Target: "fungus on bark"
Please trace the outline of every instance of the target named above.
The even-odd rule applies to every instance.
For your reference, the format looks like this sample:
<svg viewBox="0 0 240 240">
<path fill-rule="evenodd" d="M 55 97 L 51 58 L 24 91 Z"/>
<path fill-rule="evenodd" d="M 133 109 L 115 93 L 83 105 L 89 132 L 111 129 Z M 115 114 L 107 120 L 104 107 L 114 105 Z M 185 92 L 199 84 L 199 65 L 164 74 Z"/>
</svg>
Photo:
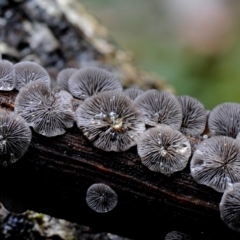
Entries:
<svg viewBox="0 0 240 240">
<path fill-rule="evenodd" d="M 138 153 L 141 158 L 142 164 L 149 168 L 152 171 L 158 172 L 162 173 L 166 175 L 170 175 L 175 172 L 183 170 L 186 166 L 188 162 L 189 158 L 191 154 L 191 149 L 190 144 L 186 138 L 180 131 L 174 130 L 170 127 L 166 125 L 160 125 L 150 129 L 143 133 L 137 144 Z"/>
<path fill-rule="evenodd" d="M 202 103 L 201 103 L 196 99 L 192 97 L 188 96 L 179 96 L 178 98 L 180 105 L 181 103 L 182 111 L 182 116 L 183 114 L 182 123 L 180 129 L 181 132 L 186 135 L 193 136 L 197 136 L 203 133 L 204 129 L 205 129 L 207 117 L 207 113 Z"/>
<path fill-rule="evenodd" d="M 93 210 L 99 213 L 106 213 L 112 210 L 116 207 L 118 200 L 117 194 L 116 193 L 113 189 L 106 185 L 101 183 L 97 183 L 99 184 L 94 184 L 89 187 L 87 191 L 86 197 L 86 201 L 89 207 Z"/>
<path fill-rule="evenodd" d="M 16 84 L 15 88 L 18 90 L 19 90 L 24 86 L 29 83 L 37 80 L 41 80 L 44 81 L 47 86 L 50 86 L 51 80 L 49 75 L 45 69 L 37 63 L 28 61 L 23 61 L 25 62 L 20 62 L 14 65 L 15 75 L 16 80 Z"/>
<path fill-rule="evenodd" d="M 45 84 L 42 80 L 38 80 L 28 84 L 22 88 L 16 98 L 15 103 L 15 108 L 16 112 L 20 114 L 35 131 L 40 134 L 49 137 L 51 137 L 64 134 L 66 132 L 65 128 L 72 128 L 74 121 L 74 113 L 72 109 L 72 96 L 68 92 L 61 90 L 51 90 L 49 86 Z"/>
<path fill-rule="evenodd" d="M 196 150 L 193 155 L 190 166 L 191 170 L 191 174 L 197 183 L 206 185 L 214 189 L 219 192 L 224 192 L 228 185 L 240 181 L 240 153 L 239 142 L 233 138 L 222 136 L 215 136 L 205 140 L 199 144 Z"/>
<path fill-rule="evenodd" d="M 134 102 L 140 111 L 141 111 L 145 121 L 146 125 L 151 126 L 156 126 L 159 124 L 164 124 L 168 125 L 174 129 L 178 130 L 180 128 L 182 121 L 182 111 L 181 106 L 176 97 L 173 95 L 164 91 L 158 91 L 153 89 L 147 91 L 136 98 Z"/>
<path fill-rule="evenodd" d="M 108 151 L 125 151 L 136 144 L 137 141 L 141 135 L 145 130 L 145 126 L 144 121 L 140 113 L 133 103 L 124 93 L 115 91 L 109 91 L 100 93 L 86 100 L 80 105 L 76 111 L 76 119 L 78 127 L 82 130 L 84 135 L 91 141 L 95 147 Z"/>
<path fill-rule="evenodd" d="M 177 231 L 174 231 L 170 232 L 166 235 L 165 240 L 192 240 L 190 239 L 192 238 L 187 235 L 183 233 Z"/>
<path fill-rule="evenodd" d="M 0 200 L 4 208 L 8 211 L 15 214 L 21 214 L 27 211 L 28 209 L 27 205 L 21 201 L 18 200 L 4 194 L 4 196 L 2 193 Z"/>
<path fill-rule="evenodd" d="M 215 107 L 210 113 L 208 121 L 208 126 L 212 135 L 221 135 L 230 137 L 235 138 L 240 131 L 240 104 L 236 103 L 224 103 Z"/>
<path fill-rule="evenodd" d="M 31 139 L 32 136 L 31 131 L 24 119 L 19 115 L 15 113 L 8 113 L 5 111 L 0 109 L 0 164 L 4 166 L 7 166 L 15 162 L 21 158 L 27 150 L 29 146 Z"/>
<path fill-rule="evenodd" d="M 240 232 L 240 184 L 239 182 L 231 185 L 226 189 L 223 195 L 219 206 L 220 208 L 220 212 L 222 220 L 232 229 L 236 231 Z"/>
<path fill-rule="evenodd" d="M 68 83 L 69 78 L 79 69 L 73 68 L 67 68 L 62 70 L 61 70 L 57 76 L 57 84 L 59 89 L 64 90 L 69 92 Z"/>
<path fill-rule="evenodd" d="M 9 61 L 0 59 L 0 91 L 10 91 L 14 89 L 15 85 L 14 69 L 14 65 Z"/>
<path fill-rule="evenodd" d="M 139 88 L 133 87 L 129 88 L 128 88 L 124 90 L 124 92 L 131 100 L 135 100 L 138 96 L 142 94 L 144 91 Z"/>
<path fill-rule="evenodd" d="M 101 92 L 109 91 L 111 90 L 122 91 L 122 87 L 120 83 L 111 72 L 108 72 L 107 70 L 94 67 L 87 67 L 89 68 L 84 68 L 80 69 L 71 76 L 68 82 L 68 87 L 73 96 L 82 100 L 84 100 L 87 98 L 97 94 Z"/>
</svg>

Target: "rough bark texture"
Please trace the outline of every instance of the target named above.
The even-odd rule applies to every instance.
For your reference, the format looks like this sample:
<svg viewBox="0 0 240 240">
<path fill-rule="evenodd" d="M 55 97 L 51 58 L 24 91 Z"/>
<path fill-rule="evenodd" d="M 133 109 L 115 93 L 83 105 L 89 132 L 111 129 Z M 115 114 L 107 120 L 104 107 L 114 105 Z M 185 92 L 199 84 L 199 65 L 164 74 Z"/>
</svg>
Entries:
<svg viewBox="0 0 240 240">
<path fill-rule="evenodd" d="M 167 233 L 174 230 L 189 234 L 194 239 L 227 239 L 231 233 L 231 239 L 239 239 L 240 235 L 232 231 L 221 221 L 218 206 L 222 195 L 213 190 L 195 183 L 189 173 L 189 165 L 185 170 L 168 177 L 150 171 L 142 165 L 135 147 L 126 152 L 121 153 L 105 152 L 93 147 L 76 126 L 62 136 L 47 138 L 34 133 L 30 148 L 20 161 L 8 168 L 0 168 L 0 188 L 2 193 L 18 199 L 26 204 L 32 210 L 86 225 L 100 231 L 107 231 L 135 239 L 163 239 Z M 46 68 L 54 79 L 60 69 L 68 67 L 78 67 L 86 65 L 102 66 L 112 70 L 121 78 L 124 85 L 135 84 L 146 88 L 171 89 L 152 75 L 134 68 L 128 55 L 109 41 L 106 29 L 99 25 L 92 17 L 87 14 L 82 5 L 70 0 L 63 1 L 31 0 L 27 1 L 0 1 L 1 50 L 4 58 L 17 62 L 23 59 L 36 61 Z M 112 187 L 118 195 L 118 206 L 112 211 L 105 214 L 99 214 L 89 209 L 85 201 L 86 192 L 89 186 L 97 182 L 104 183 Z M 8 93 L 0 93 L 0 106 L 12 111 L 16 91 Z"/>
</svg>

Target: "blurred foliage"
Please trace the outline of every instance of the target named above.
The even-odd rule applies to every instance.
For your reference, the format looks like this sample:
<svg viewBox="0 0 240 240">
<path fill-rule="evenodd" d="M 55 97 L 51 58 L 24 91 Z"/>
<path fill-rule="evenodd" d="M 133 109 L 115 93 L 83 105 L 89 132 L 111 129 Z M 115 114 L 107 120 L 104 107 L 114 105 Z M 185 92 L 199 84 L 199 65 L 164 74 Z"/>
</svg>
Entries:
<svg viewBox="0 0 240 240">
<path fill-rule="evenodd" d="M 174 87 L 178 95 L 190 95 L 195 97 L 201 101 L 207 109 L 211 109 L 218 104 L 225 102 L 240 102 L 239 86 L 240 80 L 240 42 L 239 21 L 235 21 L 230 40 L 224 48 L 213 54 L 200 53 L 179 41 L 176 36 L 174 27 L 170 22 L 168 14 L 165 10 L 163 2 L 168 0 L 130 0 L 132 1 L 124 0 L 81 0 L 91 13 L 97 17 L 109 30 L 114 39 L 124 48 L 133 52 L 135 61 L 137 65 L 155 73 L 162 77 Z M 235 13 L 239 13 L 239 9 L 233 1 L 228 2 L 234 5 L 231 6 Z"/>
</svg>

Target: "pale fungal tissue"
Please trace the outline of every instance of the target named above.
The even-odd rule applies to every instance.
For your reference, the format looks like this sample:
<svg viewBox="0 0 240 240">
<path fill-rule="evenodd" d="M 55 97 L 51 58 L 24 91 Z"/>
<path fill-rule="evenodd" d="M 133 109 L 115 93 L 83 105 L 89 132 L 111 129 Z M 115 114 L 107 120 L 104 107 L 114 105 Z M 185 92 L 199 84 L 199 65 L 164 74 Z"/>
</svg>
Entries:
<svg viewBox="0 0 240 240">
<path fill-rule="evenodd" d="M 73 126 L 75 118 L 74 117 L 74 113 L 72 109 L 72 96 L 68 92 L 60 90 L 51 90 L 49 86 L 45 82 L 38 80 L 28 84 L 21 89 L 15 100 L 15 111 L 21 115 L 31 127 L 33 127 L 34 131 L 44 136 L 51 137 L 64 134 L 66 132 L 66 128 L 70 128 Z"/>
<path fill-rule="evenodd" d="M 98 183 L 91 185 L 88 189 L 86 195 L 86 201 L 89 207 L 93 210 L 99 213 L 106 213 L 112 210 L 116 207 L 118 200 L 117 194 L 116 193 L 113 189 L 106 185 L 102 183 Z"/>
<path fill-rule="evenodd" d="M 152 128 L 143 133 L 137 144 L 138 153 L 141 158 L 142 164 L 149 168 L 152 171 L 159 172 L 168 176 L 177 171 L 183 170 L 186 166 L 188 162 L 189 158 L 191 154 L 191 149 L 190 144 L 182 133 L 169 127 L 165 125 L 159 125 L 159 126 Z"/>
<path fill-rule="evenodd" d="M 15 85 L 14 67 L 14 66 L 10 61 L 4 60 L 0 60 L 0 91 L 10 91 L 14 89 Z"/>
<path fill-rule="evenodd" d="M 15 162 L 21 158 L 27 150 L 29 146 L 31 141 L 32 135 L 31 131 L 24 119 L 19 115 L 15 113 L 8 113 L 5 111 L 0 109 L 0 164 L 4 166 L 7 166 Z"/>
<path fill-rule="evenodd" d="M 97 94 L 101 92 L 109 91 L 111 90 L 122 91 L 122 87 L 121 84 L 112 73 L 104 69 L 102 69 L 94 67 L 86 67 L 88 68 L 84 68 L 80 69 L 73 74 L 70 78 L 68 82 L 68 87 L 70 91 L 73 96 L 79 99 L 84 100 L 87 98 Z"/>
<path fill-rule="evenodd" d="M 227 187 L 232 184 L 240 181 L 240 151 L 239 142 L 232 138 L 224 136 L 215 136 L 205 140 L 199 144 L 196 150 L 193 155 L 190 166 L 192 175 L 194 179 L 197 183 L 206 185 L 214 189 L 219 192 L 224 192 Z"/>
<path fill-rule="evenodd" d="M 79 69 L 73 68 L 67 68 L 62 70 L 61 70 L 57 76 L 57 85 L 60 90 L 64 90 L 69 92 L 68 83 L 69 78 Z"/>
<path fill-rule="evenodd" d="M 170 232 L 166 235 L 165 240 L 191 240 L 191 237 L 186 234 L 176 231 L 171 231 L 173 232 Z"/>
<path fill-rule="evenodd" d="M 16 80 L 16 84 L 15 88 L 18 90 L 19 90 L 24 86 L 29 83 L 37 80 L 41 80 L 45 82 L 46 85 L 50 86 L 51 80 L 49 75 L 45 69 L 37 63 L 28 61 L 22 61 L 24 62 L 20 62 L 14 65 L 15 75 Z"/>
<path fill-rule="evenodd" d="M 127 97 L 124 93 L 116 91 L 109 91 L 100 93 L 86 100 L 80 105 L 76 111 L 76 121 L 78 126 L 89 140 L 92 141 L 94 146 L 106 151 L 125 151 L 136 144 L 142 134 L 145 130 L 145 124 L 140 112 L 134 105 L 131 99 Z"/>
<path fill-rule="evenodd" d="M 145 121 L 145 124 L 149 126 L 156 126 L 159 124 L 164 124 L 168 125 L 172 128 L 177 130 L 180 128 L 182 121 L 182 111 L 181 106 L 176 97 L 173 95 L 164 91 L 158 91 L 153 89 L 145 92 L 139 95 L 134 101 L 134 102 L 137 107 L 141 112 Z"/>
<path fill-rule="evenodd" d="M 180 96 L 176 99 L 178 99 L 180 104 L 181 104 L 183 117 L 182 122 L 180 129 L 181 132 L 186 135 L 193 136 L 198 136 L 203 133 L 205 129 L 207 118 L 207 112 L 204 107 L 202 103 L 201 103 L 196 99 L 192 97 L 188 96 Z"/>
<path fill-rule="evenodd" d="M 128 88 L 124 90 L 124 92 L 131 100 L 135 100 L 137 97 L 143 93 L 145 92 L 139 88 L 135 87 L 130 87 L 132 88 Z"/>
</svg>

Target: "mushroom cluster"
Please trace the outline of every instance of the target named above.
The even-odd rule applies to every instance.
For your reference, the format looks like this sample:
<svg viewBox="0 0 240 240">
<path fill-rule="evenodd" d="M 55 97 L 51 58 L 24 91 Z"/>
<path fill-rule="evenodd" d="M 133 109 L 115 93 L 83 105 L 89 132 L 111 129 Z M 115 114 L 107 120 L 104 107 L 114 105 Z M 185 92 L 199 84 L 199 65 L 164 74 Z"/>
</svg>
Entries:
<svg viewBox="0 0 240 240">
<path fill-rule="evenodd" d="M 19 92 L 15 100 L 14 113 L 10 113 L 0 109 L 0 165 L 7 166 L 15 162 L 22 157 L 29 147 L 32 134 L 31 130 L 46 137 L 54 137 L 64 134 L 67 128 L 71 128 L 76 120 L 77 126 L 94 146 L 104 151 L 126 151 L 135 145 L 143 165 L 150 170 L 168 176 L 185 169 L 191 157 L 190 167 L 191 175 L 197 183 L 206 185 L 224 194 L 220 205 L 221 217 L 231 228 L 239 231 L 240 221 L 240 200 L 239 196 L 240 172 L 240 103 L 225 103 L 216 107 L 211 111 L 207 111 L 197 99 L 189 96 L 181 96 L 177 97 L 170 93 L 153 89 L 144 91 L 135 87 L 123 90 L 122 86 L 113 73 L 103 69 L 90 67 L 78 69 L 72 68 L 64 69 L 57 75 L 57 89 L 50 89 L 51 80 L 45 69 L 33 62 L 21 62 L 14 65 L 9 61 L 0 59 L 0 91 L 9 91 L 16 88 Z M 116 207 L 118 199 L 116 192 L 106 185 L 101 183 L 95 183 L 87 189 L 86 202 L 90 208 L 99 213 L 111 211 Z M 191 138 L 201 139 L 201 143 L 196 146 L 196 150 L 192 153 Z M 235 214 L 230 214 L 231 210 Z"/>
</svg>

